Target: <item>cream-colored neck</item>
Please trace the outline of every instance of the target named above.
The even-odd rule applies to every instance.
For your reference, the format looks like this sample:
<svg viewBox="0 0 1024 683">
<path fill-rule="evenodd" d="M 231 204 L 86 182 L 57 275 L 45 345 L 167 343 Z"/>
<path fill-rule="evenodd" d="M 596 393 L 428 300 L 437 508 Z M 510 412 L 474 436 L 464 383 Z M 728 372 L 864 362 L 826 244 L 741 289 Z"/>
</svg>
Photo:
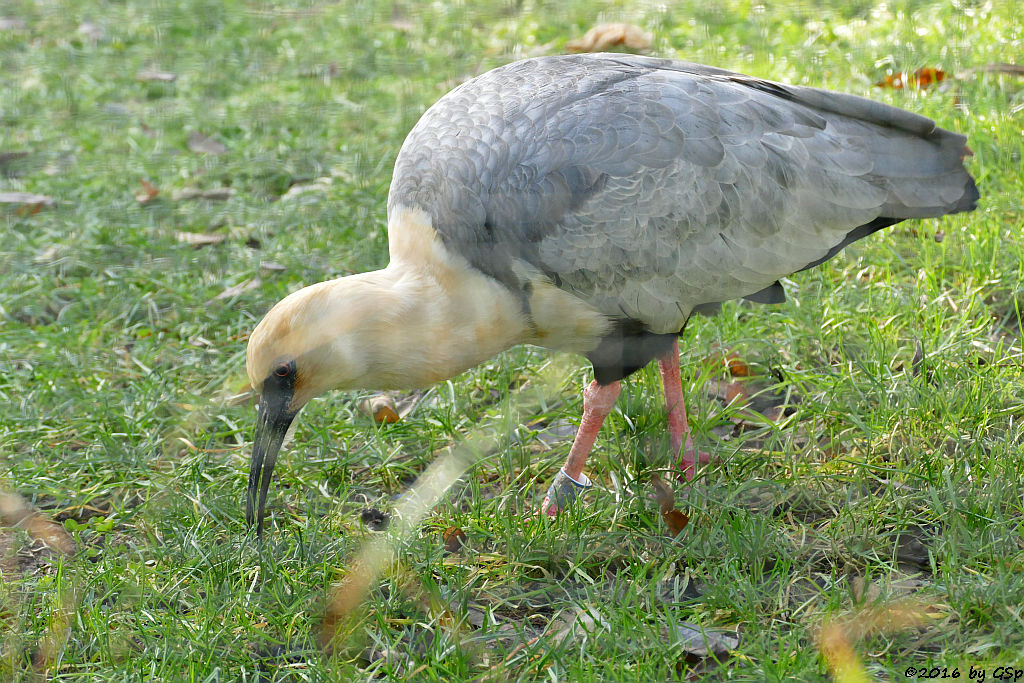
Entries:
<svg viewBox="0 0 1024 683">
<path fill-rule="evenodd" d="M 393 261 L 384 271 L 378 271 L 380 285 L 386 285 L 375 298 L 375 305 L 388 309 L 370 313 L 365 320 L 366 355 L 372 357 L 368 388 L 402 388 L 427 386 L 452 377 L 525 340 L 526 322 L 517 301 L 497 283 L 471 270 L 456 274 L 440 274 L 436 271 Z"/>
</svg>

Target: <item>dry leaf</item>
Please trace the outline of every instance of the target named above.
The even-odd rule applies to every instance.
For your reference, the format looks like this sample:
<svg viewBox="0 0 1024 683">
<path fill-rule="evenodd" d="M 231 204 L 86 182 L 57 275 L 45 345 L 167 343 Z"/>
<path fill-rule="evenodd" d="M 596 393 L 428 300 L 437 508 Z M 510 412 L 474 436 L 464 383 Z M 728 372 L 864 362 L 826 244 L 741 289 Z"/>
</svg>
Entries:
<svg viewBox="0 0 1024 683">
<path fill-rule="evenodd" d="M 703 364 L 711 368 L 717 365 L 724 365 L 727 372 L 733 377 L 748 377 L 753 376 L 754 372 L 750 367 L 740 356 L 736 351 L 730 350 L 723 352 L 717 345 L 713 345 L 713 352 L 703 359 Z"/>
<path fill-rule="evenodd" d="M 262 284 L 261 279 L 257 277 L 227 288 L 219 294 L 211 299 L 208 303 L 215 301 L 233 298 L 257 288 Z"/>
<path fill-rule="evenodd" d="M 398 422 L 400 418 L 394 398 L 388 394 L 379 394 L 368 399 L 361 400 L 358 405 L 358 409 L 365 414 L 372 417 L 377 424 Z"/>
<path fill-rule="evenodd" d="M 675 538 L 687 525 L 690 519 L 686 514 L 675 508 L 674 497 L 674 491 L 656 474 L 651 474 L 651 483 L 655 492 L 655 499 L 659 505 L 662 518 L 669 530 L 669 535 Z"/>
<path fill-rule="evenodd" d="M 260 261 L 259 268 L 262 273 L 267 274 L 275 272 L 283 272 L 287 269 L 284 265 L 271 261 Z"/>
<path fill-rule="evenodd" d="M 297 184 L 292 185 L 279 199 L 281 201 L 293 199 L 297 197 L 314 193 L 322 193 L 327 191 L 332 187 L 333 179 L 329 177 L 320 177 L 309 183 Z"/>
<path fill-rule="evenodd" d="M 656 474 L 651 474 L 651 483 L 654 489 L 655 499 L 659 506 L 662 513 L 663 514 L 674 509 L 675 507 L 673 490 Z"/>
<path fill-rule="evenodd" d="M 568 50 L 576 52 L 599 52 L 614 46 L 619 46 L 638 51 L 647 51 L 652 45 L 652 36 L 635 25 L 623 23 L 609 23 L 596 26 L 589 30 L 582 38 L 569 41 L 565 44 Z"/>
<path fill-rule="evenodd" d="M 392 423 L 403 419 L 410 414 L 424 397 L 426 392 L 418 390 L 406 393 L 397 391 L 382 392 L 360 402 L 357 407 L 363 414 L 373 417 L 377 423 Z"/>
<path fill-rule="evenodd" d="M 209 234 L 177 231 L 173 234 L 177 240 L 196 248 L 218 244 L 225 240 L 225 235 L 221 234 Z"/>
<path fill-rule="evenodd" d="M 741 359 L 737 353 L 733 351 L 728 353 L 724 360 L 726 368 L 731 376 L 736 377 L 748 377 L 753 375 L 753 373 L 748 365 Z"/>
<path fill-rule="evenodd" d="M 674 644 L 678 644 L 683 651 L 688 655 L 702 659 L 710 656 L 721 657 L 734 651 L 739 645 L 739 637 L 733 633 L 703 629 L 699 626 L 686 621 L 674 622 L 669 621 L 668 626 L 668 637 Z"/>
<path fill-rule="evenodd" d="M 43 515 L 31 507 L 18 495 L 7 493 L 0 493 L 0 521 L 7 526 L 20 526 L 26 529 L 32 538 L 43 541 L 50 549 L 55 550 L 65 555 L 70 555 L 76 551 L 75 542 L 61 524 Z"/>
<path fill-rule="evenodd" d="M 562 624 L 561 628 L 547 637 L 552 644 L 560 644 L 568 638 L 588 638 L 595 635 L 601 630 L 611 631 L 611 626 L 602 613 L 592 606 L 580 606 L 557 619 L 552 621 L 552 624 Z"/>
<path fill-rule="evenodd" d="M 918 527 L 911 527 L 898 533 L 896 540 L 896 558 L 899 562 L 911 565 L 914 569 L 927 571 L 931 569 L 932 556 L 927 543 L 930 539 L 925 529 Z"/>
<path fill-rule="evenodd" d="M 923 67 L 909 74 L 903 73 L 889 74 L 881 81 L 875 83 L 875 87 L 883 87 L 897 89 L 901 89 L 906 87 L 924 89 L 947 79 L 949 75 L 940 69 L 931 67 Z"/>
<path fill-rule="evenodd" d="M 177 79 L 177 75 L 175 73 L 151 69 L 145 69 L 137 73 L 136 78 L 141 81 L 148 82 L 173 82 Z"/>
<path fill-rule="evenodd" d="M 30 516 L 25 523 L 31 537 L 45 542 L 47 546 L 66 555 L 71 555 L 76 551 L 75 542 L 63 525 L 49 518 L 37 513 Z"/>
<path fill-rule="evenodd" d="M 17 204 L 27 206 L 52 206 L 54 202 L 53 198 L 49 196 L 25 192 L 0 192 L 0 204 Z"/>
<path fill-rule="evenodd" d="M 189 134 L 187 141 L 188 148 L 195 153 L 203 153 L 213 155 L 219 155 L 227 152 L 227 147 L 219 141 L 211 137 L 205 135 L 197 131 L 194 131 Z"/>
<path fill-rule="evenodd" d="M 140 179 L 140 183 L 142 186 L 142 191 L 135 194 L 135 198 L 138 203 L 143 204 L 147 203 L 153 199 L 159 194 L 159 190 L 155 186 L 145 179 Z"/>
<path fill-rule="evenodd" d="M 360 516 L 362 523 L 374 531 L 382 531 L 386 529 L 390 521 L 390 515 L 375 508 L 367 508 L 361 511 Z"/>
<path fill-rule="evenodd" d="M 662 512 L 662 518 L 668 528 L 670 536 L 675 537 L 679 535 L 688 524 L 690 517 L 678 509 L 673 509 L 666 513 Z"/>
<path fill-rule="evenodd" d="M 467 538 L 465 532 L 459 528 L 453 526 L 448 528 L 443 532 L 444 548 L 447 553 L 456 553 L 464 546 Z"/>
</svg>

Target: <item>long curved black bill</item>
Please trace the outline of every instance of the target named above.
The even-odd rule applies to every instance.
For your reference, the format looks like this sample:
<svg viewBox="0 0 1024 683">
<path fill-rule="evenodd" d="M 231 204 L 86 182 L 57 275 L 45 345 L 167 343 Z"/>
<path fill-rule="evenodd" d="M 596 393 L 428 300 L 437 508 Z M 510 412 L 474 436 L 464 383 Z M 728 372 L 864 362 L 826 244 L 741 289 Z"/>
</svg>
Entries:
<svg viewBox="0 0 1024 683">
<path fill-rule="evenodd" d="M 288 412 L 287 407 L 291 397 L 290 392 L 286 394 L 264 390 L 259 403 L 257 422 L 254 439 L 254 448 L 250 466 L 247 497 L 246 520 L 250 528 L 255 521 L 257 528 L 257 536 L 262 537 L 265 508 L 271 477 L 279 452 L 288 429 L 295 416 L 295 412 Z"/>
</svg>

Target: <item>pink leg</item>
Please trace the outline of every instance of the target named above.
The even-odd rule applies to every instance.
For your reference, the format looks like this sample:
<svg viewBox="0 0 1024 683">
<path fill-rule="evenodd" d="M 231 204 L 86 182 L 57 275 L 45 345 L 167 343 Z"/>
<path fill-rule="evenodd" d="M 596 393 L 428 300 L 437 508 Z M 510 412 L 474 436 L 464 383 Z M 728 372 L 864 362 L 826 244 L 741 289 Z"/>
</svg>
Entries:
<svg viewBox="0 0 1024 683">
<path fill-rule="evenodd" d="M 696 463 L 709 463 L 709 455 L 703 452 L 698 453 L 694 447 L 690 429 L 686 414 L 680 376 L 678 342 L 674 340 L 672 349 L 658 360 L 658 367 L 663 383 L 667 410 L 671 449 L 674 456 L 679 454 L 682 447 L 682 455 L 677 465 L 687 480 L 692 480 L 696 473 Z"/>
<path fill-rule="evenodd" d="M 547 516 L 556 516 L 559 510 L 572 503 L 580 492 L 591 485 L 589 480 L 583 473 L 583 469 L 603 422 L 614 406 L 621 389 L 619 381 L 603 386 L 594 381 L 583 392 L 584 403 L 583 412 L 579 428 L 565 464 L 548 491 L 541 508 Z"/>
</svg>

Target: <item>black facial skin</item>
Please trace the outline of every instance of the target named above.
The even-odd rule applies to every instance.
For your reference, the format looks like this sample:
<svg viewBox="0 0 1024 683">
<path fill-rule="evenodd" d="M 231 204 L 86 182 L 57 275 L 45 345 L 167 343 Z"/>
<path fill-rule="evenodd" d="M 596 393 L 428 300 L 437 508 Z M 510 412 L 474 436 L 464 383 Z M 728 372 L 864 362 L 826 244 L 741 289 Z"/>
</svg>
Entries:
<svg viewBox="0 0 1024 683">
<path fill-rule="evenodd" d="M 250 466 L 247 500 L 246 517 L 247 524 L 251 527 L 255 520 L 257 527 L 257 538 L 262 536 L 265 505 L 272 473 L 286 433 L 297 412 L 288 410 L 294 394 L 297 371 L 295 360 L 276 362 L 264 382 L 258 405 L 258 417 L 254 439 L 254 448 Z M 256 500 L 257 489 L 259 493 L 258 506 Z"/>
</svg>

